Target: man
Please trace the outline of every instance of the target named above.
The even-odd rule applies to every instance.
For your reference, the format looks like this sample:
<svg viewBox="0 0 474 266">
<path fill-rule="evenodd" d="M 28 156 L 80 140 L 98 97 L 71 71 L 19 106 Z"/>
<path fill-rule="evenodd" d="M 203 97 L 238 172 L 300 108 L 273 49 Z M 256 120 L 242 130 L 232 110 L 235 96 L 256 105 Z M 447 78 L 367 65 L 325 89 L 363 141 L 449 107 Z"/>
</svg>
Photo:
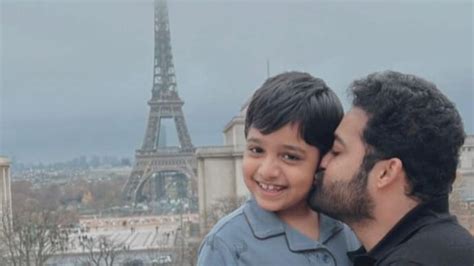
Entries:
<svg viewBox="0 0 474 266">
<path fill-rule="evenodd" d="M 331 150 L 321 161 L 321 171 L 316 175 L 314 189 L 309 198 L 309 203 L 313 209 L 345 222 L 353 229 L 364 246 L 359 251 L 348 254 L 356 265 L 425 265 L 474 266 L 474 240 L 467 230 L 461 227 L 454 216 L 449 215 L 448 197 L 455 179 L 459 153 L 465 137 L 462 121 L 454 105 L 433 84 L 415 76 L 388 71 L 371 75 L 352 83 L 351 88 L 353 99 L 353 107 L 345 116 L 335 132 L 335 141 Z"/>
</svg>

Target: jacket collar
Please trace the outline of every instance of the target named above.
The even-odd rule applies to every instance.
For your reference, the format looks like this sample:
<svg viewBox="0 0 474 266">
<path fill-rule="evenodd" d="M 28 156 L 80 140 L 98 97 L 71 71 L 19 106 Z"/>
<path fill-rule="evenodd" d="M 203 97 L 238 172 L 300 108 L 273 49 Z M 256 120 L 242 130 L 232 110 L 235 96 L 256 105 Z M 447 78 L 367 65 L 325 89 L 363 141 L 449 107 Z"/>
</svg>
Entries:
<svg viewBox="0 0 474 266">
<path fill-rule="evenodd" d="M 404 242 L 422 227 L 426 226 L 432 223 L 439 222 L 439 219 L 450 219 L 449 212 L 448 196 L 444 197 L 440 197 L 424 203 L 420 204 L 409 212 L 403 217 L 400 220 L 385 236 L 369 253 L 372 257 L 377 258 L 384 257 L 390 253 L 394 247 Z"/>
<path fill-rule="evenodd" d="M 420 204 L 405 215 L 383 238 L 372 250 L 368 252 L 362 247 L 358 251 L 347 253 L 355 265 L 373 265 L 387 256 L 394 251 L 396 247 L 411 237 L 416 231 L 425 226 L 444 220 L 448 220 L 453 218 L 449 215 L 449 205 L 447 196 L 443 196 L 421 204 Z M 371 264 L 366 262 L 371 260 Z"/>
<path fill-rule="evenodd" d="M 322 244 L 326 244 L 335 235 L 343 229 L 343 225 L 339 222 L 327 216 L 320 214 L 320 237 L 319 241 L 312 240 L 279 219 L 277 215 L 273 212 L 262 209 L 252 197 L 247 203 L 243 211 L 254 236 L 259 239 L 266 239 L 281 235 L 285 235 L 290 250 L 295 251 L 312 250 L 320 248 Z"/>
</svg>

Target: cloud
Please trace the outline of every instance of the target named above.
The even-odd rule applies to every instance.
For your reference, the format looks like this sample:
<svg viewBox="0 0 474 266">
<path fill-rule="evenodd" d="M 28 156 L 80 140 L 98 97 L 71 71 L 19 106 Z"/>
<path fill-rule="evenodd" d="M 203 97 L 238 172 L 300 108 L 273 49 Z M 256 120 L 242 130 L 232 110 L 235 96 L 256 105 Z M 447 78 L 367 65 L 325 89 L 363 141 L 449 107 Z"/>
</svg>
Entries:
<svg viewBox="0 0 474 266">
<path fill-rule="evenodd" d="M 216 145 L 222 143 L 222 129 L 266 77 L 266 61 L 270 61 L 271 75 L 288 70 L 307 71 L 326 80 L 348 106 L 344 92 L 351 81 L 374 71 L 390 69 L 416 74 L 433 81 L 457 104 L 469 133 L 474 133 L 474 123 L 471 118 L 473 97 L 472 2 L 402 2 L 380 3 L 361 1 L 356 2 L 284 1 L 221 2 L 213 1 L 171 1 L 169 5 L 172 46 L 179 93 L 185 104 L 183 108 L 194 145 Z M 12 1 L 2 2 L 2 80 L 0 108 L 0 152 L 27 161 L 68 159 L 80 154 L 94 154 L 115 153 L 132 157 L 142 140 L 149 109 L 146 103 L 151 96 L 153 59 L 153 5 L 151 1 L 119 1 L 111 5 L 108 0 L 80 2 L 16 2 Z"/>
</svg>

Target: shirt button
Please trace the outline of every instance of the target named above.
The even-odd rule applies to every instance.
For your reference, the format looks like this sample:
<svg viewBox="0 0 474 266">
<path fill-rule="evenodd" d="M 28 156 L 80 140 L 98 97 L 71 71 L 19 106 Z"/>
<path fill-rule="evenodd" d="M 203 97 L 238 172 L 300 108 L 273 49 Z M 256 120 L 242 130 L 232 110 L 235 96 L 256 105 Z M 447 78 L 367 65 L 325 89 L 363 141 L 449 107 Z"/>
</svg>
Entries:
<svg viewBox="0 0 474 266">
<path fill-rule="evenodd" d="M 324 264 L 325 265 L 330 266 L 334 266 L 336 265 L 336 261 L 335 263 L 333 256 L 326 251 L 322 251 L 321 254 L 321 260 Z"/>
</svg>

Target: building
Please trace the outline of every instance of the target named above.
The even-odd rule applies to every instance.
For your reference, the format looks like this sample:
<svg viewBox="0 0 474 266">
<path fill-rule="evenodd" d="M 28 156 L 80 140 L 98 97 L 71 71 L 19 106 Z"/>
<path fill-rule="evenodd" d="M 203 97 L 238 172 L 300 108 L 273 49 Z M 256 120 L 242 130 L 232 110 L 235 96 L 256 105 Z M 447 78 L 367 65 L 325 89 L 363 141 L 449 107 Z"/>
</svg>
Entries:
<svg viewBox="0 0 474 266">
<path fill-rule="evenodd" d="M 10 161 L 8 158 L 0 156 L 0 217 L 3 217 L 6 213 L 10 218 L 12 213 L 11 190 L 10 167 Z M 1 222 L 3 220 L 0 220 L 0 224 Z"/>
<path fill-rule="evenodd" d="M 460 223 L 470 231 L 474 236 L 474 135 L 471 135 L 466 138 L 464 145 L 461 150 L 460 160 L 458 170 L 458 177 L 457 177 L 453 187 L 453 192 L 451 193 L 450 204 L 451 212 L 456 215 Z"/>
<path fill-rule="evenodd" d="M 198 164 L 198 189 L 199 203 L 200 225 L 201 232 L 205 232 L 206 225 L 208 225 L 209 212 L 217 202 L 228 199 L 235 199 L 250 196 L 243 180 L 242 167 L 242 159 L 245 146 L 244 128 L 246 105 L 244 105 L 238 115 L 232 118 L 230 122 L 225 127 L 223 131 L 224 135 L 224 146 L 215 146 L 199 147 L 196 152 Z"/>
</svg>

